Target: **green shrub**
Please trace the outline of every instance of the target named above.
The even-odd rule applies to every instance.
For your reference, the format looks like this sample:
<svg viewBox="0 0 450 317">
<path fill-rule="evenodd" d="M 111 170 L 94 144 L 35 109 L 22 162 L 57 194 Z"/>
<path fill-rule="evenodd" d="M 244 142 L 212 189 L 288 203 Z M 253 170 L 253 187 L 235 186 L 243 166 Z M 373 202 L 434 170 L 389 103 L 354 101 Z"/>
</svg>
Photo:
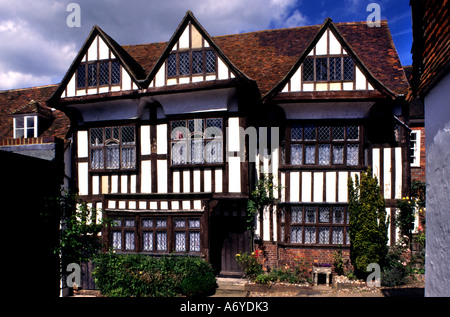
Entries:
<svg viewBox="0 0 450 317">
<path fill-rule="evenodd" d="M 385 265 L 382 271 L 381 276 L 381 282 L 382 286 L 393 287 L 402 285 L 406 283 L 408 275 L 407 264 L 406 260 L 402 256 L 403 251 L 403 247 L 400 245 L 397 245 L 390 247 L 386 257 Z"/>
<path fill-rule="evenodd" d="M 251 280 L 255 280 L 257 276 L 263 273 L 263 268 L 261 264 L 258 259 L 259 251 L 256 251 L 251 254 L 244 252 L 236 254 L 236 260 L 239 265 L 244 272 L 245 276 L 251 279 Z"/>
<path fill-rule="evenodd" d="M 200 296 L 209 294 L 214 292 L 216 285 L 215 277 L 211 265 L 199 258 L 191 257 L 183 257 L 165 256 L 158 258 L 137 254 L 117 254 L 111 252 L 99 255 L 94 261 L 95 265 L 94 275 L 96 283 L 103 295 L 114 297 L 171 297 L 183 295 L 190 296 Z"/>
</svg>

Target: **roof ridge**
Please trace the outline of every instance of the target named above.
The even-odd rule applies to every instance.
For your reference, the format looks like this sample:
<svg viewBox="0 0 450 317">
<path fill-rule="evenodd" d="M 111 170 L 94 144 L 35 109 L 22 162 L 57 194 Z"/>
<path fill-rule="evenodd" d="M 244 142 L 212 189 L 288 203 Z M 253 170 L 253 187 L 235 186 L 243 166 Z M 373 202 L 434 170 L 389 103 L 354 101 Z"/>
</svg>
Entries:
<svg viewBox="0 0 450 317">
<path fill-rule="evenodd" d="M 0 90 L 0 94 L 3 93 L 7 93 L 17 91 L 29 90 L 34 89 L 38 89 L 49 88 L 54 86 L 58 86 L 60 84 L 58 83 L 54 83 L 56 84 L 52 84 L 37 86 L 28 87 L 18 88 L 8 89 L 4 90 Z"/>
</svg>

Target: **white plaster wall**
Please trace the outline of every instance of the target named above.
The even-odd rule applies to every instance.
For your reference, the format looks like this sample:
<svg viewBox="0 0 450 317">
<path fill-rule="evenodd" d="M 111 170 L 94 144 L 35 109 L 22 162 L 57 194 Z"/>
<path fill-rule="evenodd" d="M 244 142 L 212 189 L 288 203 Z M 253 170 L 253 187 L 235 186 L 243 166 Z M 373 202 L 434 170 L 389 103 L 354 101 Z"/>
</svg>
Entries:
<svg viewBox="0 0 450 317">
<path fill-rule="evenodd" d="M 425 293 L 426 297 L 450 296 L 450 177 L 450 108 L 449 104 L 450 96 L 450 74 L 447 74 L 432 90 L 424 99 L 425 109 L 426 161 L 426 232 Z"/>
</svg>

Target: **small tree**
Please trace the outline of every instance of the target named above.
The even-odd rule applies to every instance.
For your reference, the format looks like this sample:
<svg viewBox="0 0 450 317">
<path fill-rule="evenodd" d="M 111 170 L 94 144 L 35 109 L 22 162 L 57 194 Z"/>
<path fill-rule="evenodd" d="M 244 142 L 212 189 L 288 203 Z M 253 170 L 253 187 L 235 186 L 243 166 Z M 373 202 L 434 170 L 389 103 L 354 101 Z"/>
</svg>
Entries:
<svg viewBox="0 0 450 317">
<path fill-rule="evenodd" d="M 251 230 L 252 242 L 253 242 L 254 232 L 254 222 L 255 216 L 263 211 L 263 209 L 276 201 L 273 194 L 274 190 L 279 189 L 273 183 L 273 175 L 269 174 L 263 174 L 256 184 L 255 189 L 251 192 L 250 197 L 247 203 L 247 229 Z"/>
<path fill-rule="evenodd" d="M 68 264 L 73 263 L 81 264 L 90 260 L 98 253 L 101 248 L 101 241 L 98 235 L 104 225 L 104 221 L 96 222 L 96 212 L 100 212 L 99 211 L 89 207 L 87 203 L 83 201 L 75 194 L 67 192 L 63 192 L 60 196 L 48 199 L 47 210 L 57 210 L 60 221 L 60 226 L 58 243 L 53 248 L 55 253 L 60 255 L 61 259 L 61 273 L 64 273 Z"/>
<path fill-rule="evenodd" d="M 387 245 L 388 239 L 388 228 L 389 220 L 386 213 L 385 204 L 377 179 L 373 176 L 370 168 L 365 172 L 361 173 L 361 182 L 356 174 L 354 183 L 352 178 L 348 178 L 348 195 L 349 205 L 348 207 L 350 219 L 349 223 L 350 227 L 350 258 L 356 274 L 360 279 L 367 275 L 366 269 L 369 263 L 377 263 L 383 266 L 388 249 Z"/>
</svg>

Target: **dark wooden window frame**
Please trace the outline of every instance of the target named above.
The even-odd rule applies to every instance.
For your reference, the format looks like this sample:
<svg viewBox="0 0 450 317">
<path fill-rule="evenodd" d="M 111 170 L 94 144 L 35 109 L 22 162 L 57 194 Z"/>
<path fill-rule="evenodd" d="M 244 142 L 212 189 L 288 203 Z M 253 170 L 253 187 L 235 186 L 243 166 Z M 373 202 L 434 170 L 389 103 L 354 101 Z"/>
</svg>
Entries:
<svg viewBox="0 0 450 317">
<path fill-rule="evenodd" d="M 156 215 L 151 215 L 147 214 L 139 215 L 109 215 L 113 220 L 109 230 L 109 235 L 110 239 L 109 246 L 113 248 L 113 232 L 120 232 L 121 236 L 121 249 L 113 249 L 118 252 L 126 252 L 150 254 L 177 254 L 200 255 L 202 251 L 202 215 L 196 214 L 184 214 Z M 185 232 L 185 243 L 186 251 L 176 251 L 175 232 Z M 190 251 L 190 233 L 197 233 L 200 235 L 199 240 L 199 250 Z M 157 250 L 157 233 L 166 233 L 166 250 Z M 134 249 L 126 249 L 126 232 L 133 232 L 134 236 Z M 144 233 L 148 233 L 152 234 L 152 250 L 144 250 Z M 176 228 L 175 221 L 180 219 L 185 221 L 185 227 L 180 227 Z M 199 226 L 194 228 L 189 226 L 189 220 L 195 220 L 199 222 Z M 166 227 L 156 227 L 157 220 L 161 220 L 166 221 Z M 134 220 L 134 227 L 126 227 L 126 219 Z M 144 227 L 143 220 L 152 220 L 152 227 Z M 121 220 L 121 226 L 114 226 L 114 220 Z"/>
<path fill-rule="evenodd" d="M 77 69 L 76 74 L 76 89 L 81 89 L 96 88 L 114 86 L 120 86 L 122 82 L 121 66 L 120 63 L 117 59 L 113 58 L 114 59 L 108 59 L 92 61 L 80 63 Z M 104 84 L 100 84 L 100 64 L 104 63 L 108 63 L 108 81 Z M 88 79 L 89 71 L 89 65 L 96 65 L 96 83 L 92 85 L 89 85 L 89 77 Z M 112 82 L 112 63 L 118 63 L 118 70 L 120 78 L 118 82 Z M 79 85 L 79 70 L 80 66 L 85 68 L 84 81 L 85 85 Z"/>
<path fill-rule="evenodd" d="M 176 75 L 169 75 L 169 62 L 166 63 L 166 69 L 167 79 L 180 78 L 185 77 L 206 76 L 213 75 L 217 75 L 218 61 L 217 55 L 214 50 L 210 48 L 205 47 L 203 48 L 173 50 L 169 55 L 167 61 L 169 60 L 170 56 L 175 56 L 176 62 L 175 60 L 176 66 Z M 200 73 L 193 73 L 193 52 L 202 52 L 202 65 L 203 71 Z M 189 72 L 186 74 L 180 74 L 180 54 L 184 53 L 189 54 Z M 209 51 L 213 53 L 215 58 L 215 66 L 214 72 L 206 72 L 206 52 Z"/>
<path fill-rule="evenodd" d="M 306 203 L 304 204 L 284 204 L 279 206 L 282 208 L 279 218 L 278 230 L 279 234 L 278 240 L 282 243 L 291 245 L 312 246 L 335 246 L 340 245 L 345 246 L 349 246 L 349 239 L 347 236 L 349 233 L 349 223 L 348 204 L 324 204 Z M 302 242 L 291 242 L 291 226 L 301 226 L 302 230 L 301 235 Z M 319 227 L 328 227 L 329 231 L 329 239 L 328 243 L 319 243 Z M 306 231 L 305 227 L 315 227 L 315 243 L 305 243 L 305 239 Z M 291 222 L 291 211 L 293 207 L 300 207 L 302 211 L 302 219 L 298 222 Z M 343 228 L 343 238 L 342 239 L 343 243 L 333 243 L 333 228 Z M 330 208 L 329 215 L 329 222 L 320 222 L 319 215 L 319 211 L 320 207 L 326 207 Z M 342 223 L 335 223 L 333 214 L 336 207 L 343 208 L 343 218 Z M 315 208 L 315 222 L 306 222 L 306 207 L 311 207 Z"/>
<path fill-rule="evenodd" d="M 116 126 L 112 125 L 105 127 L 95 127 L 89 128 L 88 142 L 89 170 L 92 172 L 104 172 L 133 171 L 137 170 L 139 150 L 137 134 L 138 127 L 135 125 L 118 125 Z M 119 151 L 119 168 L 107 168 L 106 159 L 107 140 L 113 140 L 118 143 Z M 134 167 L 128 167 L 130 168 L 123 167 L 122 157 L 122 153 L 124 148 L 134 148 L 134 157 L 135 155 Z M 134 127 L 134 144 L 124 144 L 122 141 L 122 128 L 126 128 L 129 127 Z M 103 168 L 93 168 L 92 163 L 93 156 L 92 155 L 92 150 L 102 150 Z M 94 129 L 101 129 L 103 134 L 103 142 L 98 145 L 92 145 L 92 134 Z M 106 128 L 118 128 L 119 132 L 118 138 L 114 138 L 106 139 Z"/>
<path fill-rule="evenodd" d="M 322 168 L 334 168 L 339 167 L 344 168 L 361 169 L 364 163 L 363 156 L 363 128 L 361 124 L 348 122 L 340 124 L 332 124 L 332 122 L 319 122 L 315 123 L 309 122 L 292 122 L 286 129 L 284 139 L 281 145 L 282 149 L 280 152 L 280 165 L 285 167 Z M 358 145 L 358 164 L 354 165 L 347 165 L 347 145 L 354 145 Z M 321 144 L 326 145 L 330 145 L 330 151 L 329 164 L 319 165 L 319 147 Z M 302 147 L 302 160 L 301 164 L 291 164 L 291 155 L 292 145 L 297 145 Z M 343 164 L 333 164 L 333 146 L 343 146 Z M 306 146 L 315 146 L 315 150 L 314 154 L 315 160 L 315 164 L 306 164 Z M 315 126 L 316 140 L 306 140 L 304 130 L 308 125 L 310 127 Z M 319 140 L 319 127 L 330 127 L 330 138 L 327 140 Z M 347 134 L 347 127 L 358 127 L 359 136 L 357 140 L 348 139 Z M 333 140 L 333 128 L 337 127 L 343 127 L 345 132 L 344 139 L 337 139 Z M 302 140 L 292 140 L 292 128 L 298 126 L 302 126 Z"/>
<path fill-rule="evenodd" d="M 225 162 L 225 150 L 226 148 L 225 141 L 226 143 L 225 134 L 226 136 L 225 129 L 224 130 L 226 118 L 222 117 L 202 117 L 200 118 L 186 118 L 173 119 L 168 122 L 168 149 L 170 165 L 172 167 L 189 167 L 200 166 L 204 167 L 213 166 L 223 166 Z M 203 120 L 203 126 L 206 131 L 206 120 L 211 119 L 222 119 L 222 128 L 221 126 L 222 136 L 219 138 L 222 142 L 222 161 L 213 163 L 206 162 L 206 159 L 203 163 L 191 162 L 187 162 L 183 164 L 174 164 L 172 157 L 172 145 L 178 142 L 182 142 L 182 140 L 172 140 L 172 122 L 179 121 L 185 121 L 187 129 L 188 129 L 189 120 L 194 120 L 199 119 Z M 216 138 L 208 138 L 202 137 L 203 145 L 203 150 L 205 150 L 207 143 L 215 139 Z M 185 142 L 189 144 L 188 139 L 190 139 L 190 134 Z"/>
<path fill-rule="evenodd" d="M 320 55 L 308 56 L 305 60 L 313 60 L 313 80 L 309 80 L 305 79 L 305 66 L 302 67 L 302 81 L 305 83 L 339 83 L 354 82 L 355 78 L 356 65 L 352 59 L 349 55 L 341 54 L 334 55 Z M 330 80 L 330 58 L 340 58 L 341 64 L 341 74 L 340 79 L 334 80 Z M 327 79 L 325 80 L 317 79 L 317 60 L 322 58 L 327 58 Z M 352 62 L 353 70 L 353 74 L 352 79 L 344 79 L 344 59 L 349 57 Z"/>
</svg>

